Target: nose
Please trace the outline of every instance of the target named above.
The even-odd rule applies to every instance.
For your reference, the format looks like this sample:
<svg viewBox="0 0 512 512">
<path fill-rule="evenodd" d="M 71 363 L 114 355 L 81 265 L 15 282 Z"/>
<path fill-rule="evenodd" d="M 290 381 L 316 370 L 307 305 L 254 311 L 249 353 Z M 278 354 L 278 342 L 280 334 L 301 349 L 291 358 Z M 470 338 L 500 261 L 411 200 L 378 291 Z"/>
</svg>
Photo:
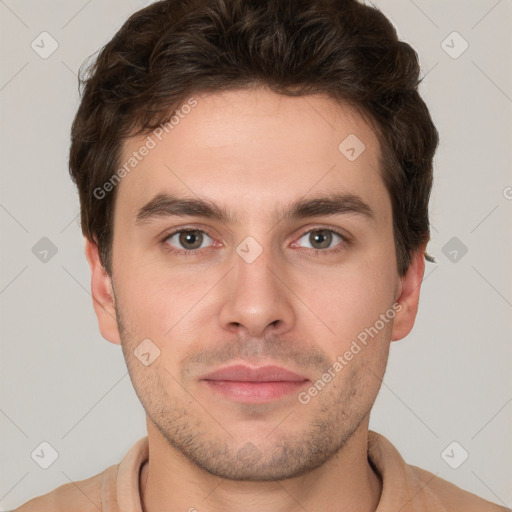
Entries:
<svg viewBox="0 0 512 512">
<path fill-rule="evenodd" d="M 255 260 L 249 263 L 237 254 L 234 255 L 234 268 L 229 272 L 224 281 L 223 304 L 220 311 L 220 319 L 221 327 L 232 333 L 241 334 L 252 337 L 262 337 L 270 333 L 277 335 L 285 333 L 293 327 L 295 320 L 295 314 L 291 300 L 293 295 L 283 269 L 278 269 L 276 261 L 272 262 L 269 250 L 264 250 Z"/>
</svg>

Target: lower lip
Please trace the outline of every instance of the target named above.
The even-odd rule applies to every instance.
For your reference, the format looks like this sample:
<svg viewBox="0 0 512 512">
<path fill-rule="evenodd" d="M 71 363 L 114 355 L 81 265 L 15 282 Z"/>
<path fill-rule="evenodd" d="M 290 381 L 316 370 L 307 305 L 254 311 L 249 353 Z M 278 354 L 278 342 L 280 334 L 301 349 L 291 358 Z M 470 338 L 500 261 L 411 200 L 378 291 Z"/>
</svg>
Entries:
<svg viewBox="0 0 512 512">
<path fill-rule="evenodd" d="M 278 399 L 291 393 L 297 392 L 307 384 L 308 380 L 300 381 L 257 382 L 205 380 L 210 389 L 223 395 L 227 398 L 236 401 L 254 403 L 260 403 Z"/>
</svg>

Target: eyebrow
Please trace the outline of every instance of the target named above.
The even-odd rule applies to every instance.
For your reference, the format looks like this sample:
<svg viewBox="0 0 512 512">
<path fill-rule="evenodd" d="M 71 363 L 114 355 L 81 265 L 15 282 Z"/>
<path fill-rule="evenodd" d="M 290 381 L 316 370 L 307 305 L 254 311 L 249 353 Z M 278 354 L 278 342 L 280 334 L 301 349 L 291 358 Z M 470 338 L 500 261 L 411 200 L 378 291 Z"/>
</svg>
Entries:
<svg viewBox="0 0 512 512">
<path fill-rule="evenodd" d="M 167 194 L 158 194 L 138 210 L 135 221 L 137 225 L 144 224 L 153 219 L 176 216 L 180 217 L 189 216 L 194 216 L 212 219 L 228 224 L 234 222 L 234 217 L 225 209 L 208 199 L 179 197 Z M 309 199 L 302 199 L 288 204 L 280 211 L 274 214 L 280 219 L 298 219 L 321 216 L 331 216 L 345 214 L 356 214 L 368 220 L 375 221 L 375 214 L 371 207 L 358 196 L 350 193 L 340 193 L 320 196 Z"/>
</svg>

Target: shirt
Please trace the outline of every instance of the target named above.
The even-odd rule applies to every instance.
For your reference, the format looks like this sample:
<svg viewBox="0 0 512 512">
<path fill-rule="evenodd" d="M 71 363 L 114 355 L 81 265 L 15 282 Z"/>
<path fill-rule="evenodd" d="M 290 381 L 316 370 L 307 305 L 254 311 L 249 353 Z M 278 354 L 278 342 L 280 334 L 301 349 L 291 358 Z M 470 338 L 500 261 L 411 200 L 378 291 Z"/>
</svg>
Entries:
<svg viewBox="0 0 512 512">
<path fill-rule="evenodd" d="M 446 512 L 451 511 L 462 512 L 505 512 L 510 510 L 485 500 L 450 483 L 421 468 L 406 463 L 392 443 L 383 436 L 370 430 L 368 434 L 368 459 L 382 480 L 382 492 L 376 512 Z M 147 435 L 135 443 L 119 463 L 88 479 L 65 484 L 46 494 L 32 499 L 20 507 L 15 512 L 101 512 L 142 512 L 140 497 L 140 471 L 149 458 L 149 445 Z"/>
</svg>

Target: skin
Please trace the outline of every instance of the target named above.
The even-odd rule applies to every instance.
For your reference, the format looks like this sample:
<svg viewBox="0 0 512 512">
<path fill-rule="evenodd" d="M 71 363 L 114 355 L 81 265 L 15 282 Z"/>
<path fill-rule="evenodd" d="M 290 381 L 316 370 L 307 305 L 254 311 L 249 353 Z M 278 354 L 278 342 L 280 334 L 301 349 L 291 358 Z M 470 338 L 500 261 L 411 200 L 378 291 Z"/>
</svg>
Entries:
<svg viewBox="0 0 512 512">
<path fill-rule="evenodd" d="M 144 511 L 159 512 L 174 510 L 269 512 L 331 510 L 375 511 L 383 485 L 367 460 L 367 437 L 370 411 L 384 376 L 390 343 L 407 335 L 414 325 L 424 268 L 423 247 L 418 249 L 405 276 L 398 276 L 393 235 L 391 203 L 379 170 L 380 147 L 373 129 L 358 113 L 323 96 L 285 97 L 261 88 L 194 96 L 199 103 L 118 185 L 114 216 L 113 279 L 102 268 L 96 244 L 86 239 L 86 253 L 92 272 L 92 295 L 102 337 L 113 343 L 121 344 L 132 382 L 146 412 L 150 457 L 140 476 Z M 292 370 L 315 383 L 360 334 L 397 302 L 402 310 L 307 404 L 300 404 L 295 393 L 261 404 L 235 402 L 210 389 L 199 377 L 225 365 L 242 362 L 256 366 L 275 364 Z M 208 198 L 230 211 L 235 219 L 229 223 L 202 217 L 159 217 L 137 226 L 135 213 L 157 194 L 163 192 L 191 198 Z M 279 219 L 275 212 L 295 200 L 335 192 L 356 194 L 374 210 L 374 220 L 355 213 L 297 219 Z M 205 231 L 199 248 L 185 256 L 166 251 L 165 246 L 186 252 L 194 242 L 179 244 L 179 234 L 161 242 L 167 233 L 180 227 Z M 367 148 L 355 161 L 349 161 L 337 148 L 349 134 L 356 134 Z M 133 351 L 147 337 L 160 349 L 160 356 L 147 367 L 136 358 Z M 247 236 L 252 236 L 263 249 L 260 257 L 248 264 L 235 250 Z M 316 244 L 311 229 L 335 229 L 347 235 L 348 243 L 334 234 L 323 246 Z M 123 161 L 143 144 L 146 135 L 125 141 Z"/>
</svg>

